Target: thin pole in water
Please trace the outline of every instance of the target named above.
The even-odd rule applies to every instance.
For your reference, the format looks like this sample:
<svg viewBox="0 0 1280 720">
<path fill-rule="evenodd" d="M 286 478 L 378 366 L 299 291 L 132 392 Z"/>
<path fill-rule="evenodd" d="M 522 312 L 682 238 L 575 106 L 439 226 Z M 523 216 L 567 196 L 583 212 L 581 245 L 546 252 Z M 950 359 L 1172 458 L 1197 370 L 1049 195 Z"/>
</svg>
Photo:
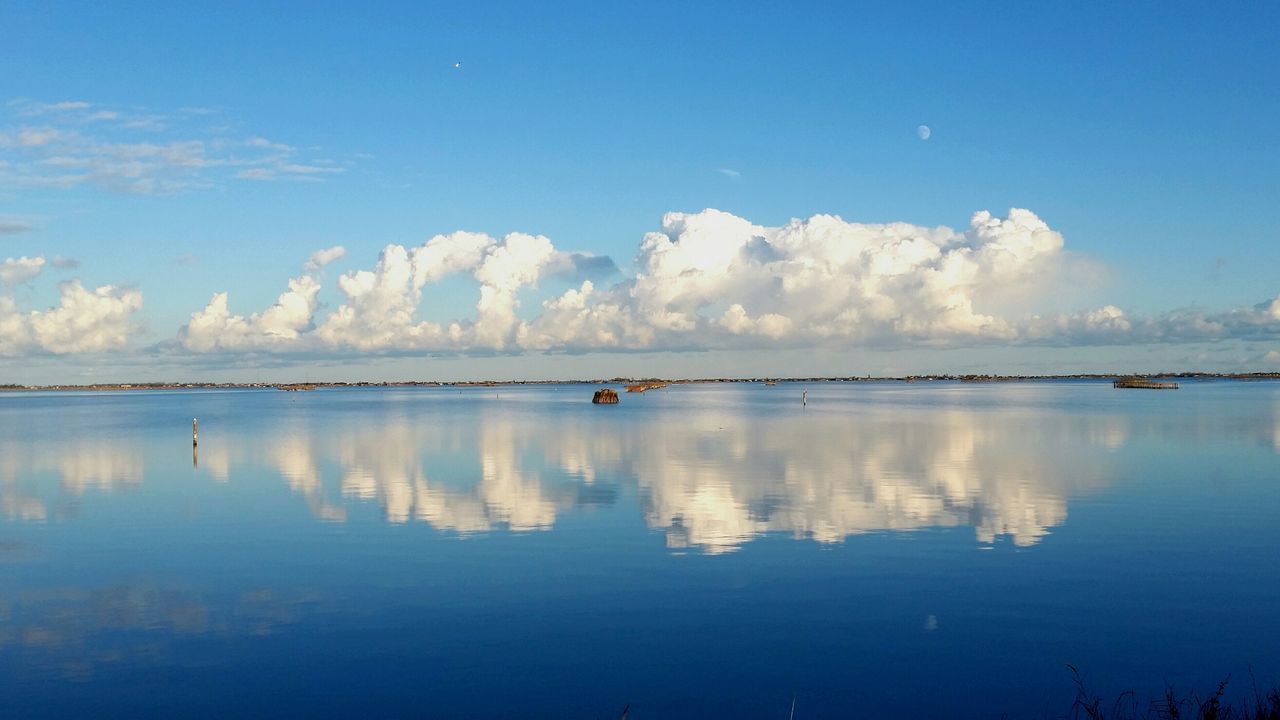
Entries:
<svg viewBox="0 0 1280 720">
<path fill-rule="evenodd" d="M 197 446 L 198 440 L 198 428 L 197 419 L 193 417 L 192 433 L 193 447 Z"/>
<path fill-rule="evenodd" d="M 807 389 L 806 389 L 802 391 L 802 406 L 807 406 Z"/>
</svg>

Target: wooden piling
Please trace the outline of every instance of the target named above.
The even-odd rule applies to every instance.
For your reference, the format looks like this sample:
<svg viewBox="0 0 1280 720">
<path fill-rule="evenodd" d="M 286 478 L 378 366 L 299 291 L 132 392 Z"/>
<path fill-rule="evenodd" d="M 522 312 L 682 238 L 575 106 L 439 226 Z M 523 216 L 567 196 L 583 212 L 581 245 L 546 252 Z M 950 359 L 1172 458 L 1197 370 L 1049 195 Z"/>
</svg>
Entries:
<svg viewBox="0 0 1280 720">
<path fill-rule="evenodd" d="M 193 417 L 192 433 L 193 447 L 197 446 L 198 440 L 198 428 L 197 419 Z"/>
</svg>

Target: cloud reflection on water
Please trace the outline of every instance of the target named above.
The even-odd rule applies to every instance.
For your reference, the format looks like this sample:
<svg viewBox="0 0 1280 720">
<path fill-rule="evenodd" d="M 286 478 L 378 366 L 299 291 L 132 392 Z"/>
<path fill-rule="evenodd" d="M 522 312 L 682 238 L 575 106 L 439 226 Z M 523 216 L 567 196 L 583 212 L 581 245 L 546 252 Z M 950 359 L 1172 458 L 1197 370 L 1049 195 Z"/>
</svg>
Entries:
<svg viewBox="0 0 1280 720">
<path fill-rule="evenodd" d="M 282 595 L 263 589 L 226 596 L 196 588 L 136 583 L 87 588 L 70 585 L 20 591 L 0 599 L 0 656 L 9 655 L 23 674 L 84 681 L 103 671 L 121 671 L 142 666 L 173 663 L 192 649 L 176 647 L 181 639 L 202 638 L 207 642 L 235 643 L 246 637 L 263 636 L 280 632 L 314 609 L 320 598 L 309 594 Z"/>
<path fill-rule="evenodd" d="M 1067 496 L 1102 479 L 1096 453 L 1086 453 L 1069 464 L 1055 456 L 1063 446 L 1028 437 L 1020 419 L 967 412 L 946 412 L 906 418 L 899 416 L 796 418 L 746 423 L 735 417 L 693 417 L 692 426 L 718 429 L 696 432 L 661 426 L 629 451 L 630 471 L 646 494 L 645 511 L 649 526 L 666 530 L 669 547 L 695 546 L 709 552 L 727 552 L 764 533 L 780 532 L 825 543 L 839 542 L 852 535 L 875 531 L 970 525 L 984 544 L 1006 535 L 1017 545 L 1032 545 L 1065 519 Z M 1082 438 L 1084 428 L 1063 427 L 1061 437 Z"/>
<path fill-rule="evenodd" d="M 76 442 L 28 442 L 0 441 L 0 513 L 9 518 L 36 521 L 46 520 L 51 516 L 49 493 L 41 493 L 36 476 L 47 473 L 55 474 L 59 479 L 59 497 L 64 501 L 73 501 L 89 491 L 109 492 L 120 488 L 141 486 L 144 478 L 144 460 L 142 449 L 135 444 L 95 438 Z"/>
<path fill-rule="evenodd" d="M 666 419 L 618 425 L 575 417 L 514 418 L 500 412 L 471 414 L 445 426 L 432 419 L 401 416 L 366 418 L 352 425 L 314 427 L 298 424 L 261 439 L 273 467 L 321 520 L 346 521 L 348 502 L 377 502 L 389 523 L 426 522 L 437 529 L 462 535 L 498 530 L 534 531 L 551 529 L 561 512 L 596 502 L 615 503 L 619 487 L 634 487 L 648 527 L 664 532 L 669 547 L 726 553 L 767 532 L 830 544 L 861 533 L 959 526 L 973 527 L 978 542 L 992 543 L 1002 536 L 1020 546 L 1033 545 L 1066 519 L 1069 496 L 1106 482 L 1105 454 L 1123 444 L 1129 431 L 1126 418 L 934 410 L 926 413 L 877 412 L 866 415 L 758 417 L 711 411 L 684 415 L 677 424 Z"/>
<path fill-rule="evenodd" d="M 463 533 L 481 532 L 501 527 L 516 531 L 548 530 L 554 523 L 560 505 L 549 494 L 536 469 L 523 466 L 517 455 L 518 441 L 511 423 L 497 418 L 478 427 L 478 478 L 474 478 L 475 467 L 464 467 L 463 473 L 474 477 L 461 488 L 432 479 L 428 475 L 420 448 L 431 439 L 422 436 L 431 431 L 402 419 L 387 426 L 345 433 L 337 443 L 337 463 L 343 468 L 341 486 L 343 496 L 378 501 L 385 510 L 386 519 L 391 522 L 424 521 L 440 529 Z"/>
<path fill-rule="evenodd" d="M 551 529 L 561 513 L 594 505 L 636 502 L 649 527 L 664 533 L 668 547 L 729 552 L 764 534 L 779 533 L 827 544 L 868 532 L 971 526 L 979 543 L 991 544 L 1003 537 L 1020 547 L 1033 545 L 1066 519 L 1069 497 L 1109 482 L 1108 457 L 1133 435 L 1159 431 L 1124 415 L 1049 412 L 1043 409 L 906 408 L 874 403 L 843 413 L 743 412 L 715 407 L 637 417 L 574 413 L 518 413 L 500 406 L 476 408 L 450 415 L 413 409 L 326 413 L 299 412 L 228 436 L 211 432 L 200 448 L 199 468 L 234 490 L 264 471 L 278 475 L 319 520 L 345 522 L 356 505 L 376 502 L 388 523 L 422 522 L 461 536 L 497 530 L 531 532 Z M 88 491 L 141 485 L 146 454 L 138 442 L 93 440 L 34 444 L 0 443 L 0 511 L 10 518 L 46 520 L 52 503 L 71 501 Z M 60 499 L 51 500 L 39 481 L 50 474 L 59 477 Z"/>
</svg>

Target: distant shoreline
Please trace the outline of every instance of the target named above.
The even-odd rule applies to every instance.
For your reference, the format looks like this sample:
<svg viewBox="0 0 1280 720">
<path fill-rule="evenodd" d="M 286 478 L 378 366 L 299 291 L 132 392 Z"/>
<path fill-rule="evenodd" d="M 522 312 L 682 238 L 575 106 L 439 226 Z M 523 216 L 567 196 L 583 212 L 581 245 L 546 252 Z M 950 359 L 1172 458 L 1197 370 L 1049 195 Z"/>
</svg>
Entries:
<svg viewBox="0 0 1280 720">
<path fill-rule="evenodd" d="M 429 381 L 283 382 L 222 383 L 204 382 L 165 382 L 29 385 L 8 384 L 0 385 L 0 392 L 71 391 L 215 390 L 234 389 L 274 389 L 300 391 L 329 388 L 480 387 L 659 384 L 665 385 L 736 383 L 756 383 L 899 382 L 903 383 L 932 382 L 996 383 L 1065 380 L 1086 380 L 1111 381 L 1123 377 L 1150 379 L 1221 380 L 1259 381 L 1280 379 L 1280 372 L 1233 373 L 1177 372 L 1171 373 L 1106 373 L 1023 375 L 929 374 L 889 376 L 764 377 L 675 379 L 618 377 L 607 379 L 532 380 Z"/>
</svg>

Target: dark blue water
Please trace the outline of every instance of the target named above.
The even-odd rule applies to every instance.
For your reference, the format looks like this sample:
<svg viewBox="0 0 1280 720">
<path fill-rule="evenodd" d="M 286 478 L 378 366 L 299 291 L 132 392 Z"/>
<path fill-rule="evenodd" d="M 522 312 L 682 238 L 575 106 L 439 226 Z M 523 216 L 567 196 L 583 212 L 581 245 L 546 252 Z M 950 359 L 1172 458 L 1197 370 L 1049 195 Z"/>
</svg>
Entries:
<svg viewBox="0 0 1280 720">
<path fill-rule="evenodd" d="M 787 717 L 794 697 L 796 717 L 1056 717 L 1068 713 L 1075 692 L 1066 664 L 1078 666 L 1098 693 L 1158 694 L 1166 683 L 1207 691 L 1230 672 L 1238 692 L 1280 680 L 1280 383 L 1186 382 L 1178 392 L 1118 391 L 1103 383 L 702 385 L 623 395 L 620 406 L 591 406 L 592 387 L 0 394 L 0 704 L 18 717 L 615 717 L 630 703 L 630 718 Z M 189 443 L 192 416 L 201 418 L 198 457 Z"/>
</svg>

